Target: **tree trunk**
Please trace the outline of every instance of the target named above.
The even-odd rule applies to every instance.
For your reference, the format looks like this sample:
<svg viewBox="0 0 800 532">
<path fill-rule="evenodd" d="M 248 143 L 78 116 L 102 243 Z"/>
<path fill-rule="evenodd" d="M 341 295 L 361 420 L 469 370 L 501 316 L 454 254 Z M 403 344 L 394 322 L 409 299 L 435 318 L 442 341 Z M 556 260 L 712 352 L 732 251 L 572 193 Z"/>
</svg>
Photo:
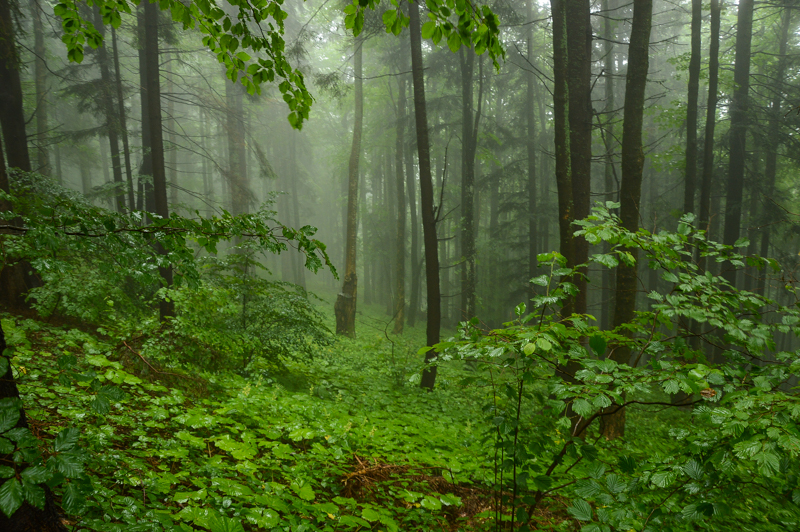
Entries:
<svg viewBox="0 0 800 532">
<path fill-rule="evenodd" d="M 246 170 L 245 130 L 243 107 L 243 88 L 241 84 L 226 79 L 225 87 L 226 105 L 226 124 L 228 143 L 228 183 L 230 188 L 231 208 L 232 214 L 237 215 L 248 212 L 248 192 Z M 286 223 L 291 223 L 288 217 Z"/>
<path fill-rule="evenodd" d="M 338 295 L 334 306 L 336 321 L 336 330 L 337 334 L 355 338 L 355 320 L 357 297 L 357 286 L 356 261 L 359 166 L 361 151 L 361 142 L 363 123 L 363 39 L 356 38 L 354 44 L 355 111 L 352 142 L 348 173 L 348 191 L 347 224 L 345 240 L 345 271 L 342 289 Z"/>
<path fill-rule="evenodd" d="M 395 248 L 395 287 L 394 334 L 403 334 L 405 319 L 405 261 L 406 227 L 405 174 L 403 170 L 404 162 L 404 150 L 406 115 L 406 79 L 398 76 L 398 94 L 395 154 L 396 194 L 397 216 Z"/>
<path fill-rule="evenodd" d="M 782 109 L 783 91 L 782 87 L 785 82 L 785 78 L 788 59 L 787 55 L 788 35 L 792 17 L 792 9 L 790 5 L 784 8 L 779 39 L 779 55 L 774 79 L 775 83 L 774 94 L 769 111 L 766 152 L 764 193 L 767 198 L 771 198 L 774 192 L 777 169 L 777 163 L 778 151 L 781 144 L 780 139 L 780 126 L 783 115 Z M 771 223 L 774 219 L 768 218 L 764 223 L 761 236 L 760 255 L 765 258 L 769 252 Z M 762 272 L 759 276 L 757 292 L 764 295 L 766 283 L 766 273 Z M 766 208 L 765 213 L 771 213 L 774 209 Z"/>
<path fill-rule="evenodd" d="M 168 137 L 169 150 L 168 151 L 168 165 L 169 201 L 173 211 L 177 209 L 178 199 L 177 155 L 177 150 L 175 128 L 175 109 L 173 91 L 174 93 L 174 86 L 172 66 L 172 61 L 177 59 L 177 55 L 168 55 L 166 59 L 166 74 L 168 95 L 167 98 L 167 122 L 166 126 Z"/>
<path fill-rule="evenodd" d="M 37 154 L 37 172 L 44 175 L 50 175 L 50 167 L 46 139 L 48 132 L 48 108 L 46 80 L 47 67 L 45 62 L 46 52 L 41 14 L 41 6 L 38 0 L 31 0 L 30 4 L 32 24 L 34 36 L 34 79 L 36 102 L 36 132 Z"/>
<path fill-rule="evenodd" d="M 32 168 L 29 157 L 26 132 L 26 121 L 23 111 L 23 97 L 19 72 L 20 60 L 17 52 L 11 10 L 10 0 L 0 0 L 0 123 L 6 150 L 8 167 L 30 172 Z"/>
<path fill-rule="evenodd" d="M 299 136 L 299 132 L 292 127 L 288 133 L 290 142 L 289 149 L 289 158 L 291 171 L 290 175 L 291 187 L 292 215 L 292 222 L 295 227 L 301 227 L 300 218 L 300 212 L 298 186 L 298 182 L 300 175 L 296 153 Z M 298 252 L 291 252 L 295 258 L 294 265 L 294 277 L 293 282 L 305 289 L 306 288 L 305 271 L 302 254 Z"/>
<path fill-rule="evenodd" d="M 610 0 L 602 0 L 602 10 L 606 15 L 604 19 L 604 52 L 604 65 L 605 121 L 603 135 L 605 152 L 604 177 L 604 186 L 605 194 L 603 201 L 617 201 L 618 190 L 614 155 L 616 145 L 615 128 L 615 88 L 614 77 L 616 73 L 616 66 L 613 42 L 615 38 L 614 23 L 610 15 Z M 609 329 L 612 321 L 611 316 L 614 305 L 614 290 L 615 270 L 604 267 L 602 275 L 602 298 L 601 327 L 604 331 Z M 604 252 L 609 252 L 611 248 L 607 242 L 604 246 Z"/>
<path fill-rule="evenodd" d="M 688 105 L 686 123 L 687 130 L 686 139 L 685 170 L 684 206 L 684 213 L 694 212 L 694 200 L 696 185 L 697 161 L 697 130 L 698 102 L 701 50 L 702 0 L 692 0 L 691 35 L 691 52 L 689 68 L 688 95 Z"/>
<path fill-rule="evenodd" d="M 528 68 L 526 74 L 526 90 L 525 111 L 527 130 L 526 146 L 527 150 L 527 161 L 528 231 L 528 269 L 527 273 L 528 279 L 535 277 L 538 265 L 537 255 L 538 251 L 536 245 L 538 232 L 537 227 L 538 214 L 537 208 L 536 171 L 536 140 L 535 107 L 535 78 L 532 65 L 534 60 L 533 41 L 533 26 L 532 22 L 527 27 L 526 38 L 527 52 Z M 527 0 L 527 21 L 533 21 L 534 13 L 534 0 Z"/>
<path fill-rule="evenodd" d="M 635 0 L 629 48 L 624 109 L 623 132 L 621 148 L 621 165 L 622 175 L 620 195 L 620 216 L 623 228 L 634 233 L 639 229 L 641 191 L 644 161 L 642 138 L 642 128 L 646 86 L 649 64 L 649 50 L 652 16 L 652 0 Z M 616 300 L 613 324 L 615 328 L 633 320 L 635 310 L 637 287 L 637 265 L 628 266 L 622 263 L 617 267 L 616 290 Z M 603 416 L 602 433 L 608 439 L 624 438 L 625 424 L 625 410 L 614 405 L 609 407 L 614 412 Z M 621 344 L 613 352 L 612 357 L 618 364 L 629 364 L 631 349 Z M 635 247 L 628 250 L 636 260 L 638 253 Z"/>
<path fill-rule="evenodd" d="M 570 151 L 574 220 L 580 220 L 589 216 L 590 209 L 591 169 L 592 145 L 592 128 L 593 114 L 591 100 L 591 67 L 592 29 L 590 19 L 590 0 L 563 0 L 569 15 L 569 22 L 566 26 L 567 47 L 569 60 L 566 66 L 568 90 L 568 122 L 570 141 Z M 574 304 L 574 312 L 582 314 L 587 312 L 587 267 L 581 267 L 572 281 L 578 289 Z M 570 228 L 570 236 L 573 240 L 574 266 L 588 263 L 588 242 L 582 237 L 575 238 L 572 234 L 576 228 Z"/>
<path fill-rule="evenodd" d="M 730 108 L 730 151 L 728 176 L 726 190 L 725 221 L 723 243 L 731 246 L 740 238 L 743 192 L 746 142 L 748 115 L 748 101 L 753 10 L 753 0 L 740 0 L 738 8 L 735 63 L 734 72 L 734 90 Z M 731 265 L 726 265 L 722 275 L 732 286 L 736 284 L 736 269 Z"/>
<path fill-rule="evenodd" d="M 427 313 L 426 338 L 427 346 L 432 347 L 440 341 L 441 312 L 441 299 L 439 279 L 439 263 L 436 228 L 436 216 L 434 209 L 433 186 L 431 172 L 430 148 L 429 144 L 424 79 L 419 8 L 416 2 L 410 6 L 410 31 L 415 115 L 421 194 L 421 207 L 426 269 L 427 299 Z M 421 387 L 433 390 L 437 373 L 437 366 L 430 366 L 422 372 Z M 432 362 L 436 355 L 434 350 L 430 349 L 425 356 L 426 363 Z"/>
<path fill-rule="evenodd" d="M 408 325 L 414 328 L 419 312 L 421 265 L 419 254 L 420 247 L 419 242 L 419 229 L 417 203 L 416 173 L 413 162 L 413 154 L 411 141 L 404 143 L 407 193 L 411 226 L 411 242 L 410 257 L 411 279 L 411 292 L 408 309 Z M 409 132 L 413 134 L 413 122 L 408 122 Z"/>
<path fill-rule="evenodd" d="M 715 130 L 718 95 L 719 45 L 721 10 L 719 0 L 711 0 L 710 10 L 709 65 L 708 99 L 705 125 L 703 155 L 703 166 L 700 203 L 699 229 L 709 231 L 711 207 L 711 191 L 713 179 L 714 153 L 714 134 Z M 706 269 L 706 258 L 698 258 L 701 271 Z"/>
<path fill-rule="evenodd" d="M 567 42 L 566 0 L 551 0 L 551 8 L 553 21 L 553 105 L 556 178 L 558 197 L 560 254 L 566 258 L 567 267 L 575 266 L 572 224 L 574 217 L 573 185 L 570 152 L 570 136 L 568 132 L 568 71 L 569 54 Z M 574 298 L 568 298 L 563 304 L 561 311 L 562 317 L 568 317 L 575 311 Z"/>
<path fill-rule="evenodd" d="M 461 304 L 459 320 L 468 320 L 475 316 L 476 310 L 476 250 L 474 220 L 475 180 L 475 165 L 476 139 L 472 130 L 477 130 L 477 124 L 478 118 L 473 115 L 473 85 L 475 58 L 475 52 L 470 48 L 462 48 L 460 59 L 461 89 L 462 101 L 462 150 L 461 217 L 461 233 L 460 237 L 462 266 L 461 271 Z"/>
<path fill-rule="evenodd" d="M 115 112 L 112 93 L 113 89 L 113 82 L 110 75 L 108 51 L 107 46 L 100 46 L 97 51 L 101 77 L 101 99 L 106 121 L 107 135 L 111 156 L 112 170 L 115 187 L 115 200 L 117 212 L 123 212 L 125 208 L 125 194 L 119 149 L 118 133 L 120 129 L 118 117 Z M 105 29 L 99 9 L 94 9 L 94 25 L 103 37 L 105 33 Z"/>
<path fill-rule="evenodd" d="M 116 30 L 111 26 L 112 41 L 113 49 L 113 57 L 115 73 L 115 83 L 118 111 L 119 131 L 122 138 L 125 166 L 129 209 L 133 211 L 136 207 L 135 203 L 134 190 L 130 152 L 126 122 L 126 115 L 123 94 L 123 90 L 117 40 L 116 35 Z"/>
<path fill-rule="evenodd" d="M 148 77 L 147 66 L 145 9 L 143 5 L 137 12 L 137 29 L 139 46 L 138 53 L 140 92 L 141 122 L 141 137 L 142 161 L 139 170 L 139 181 L 138 185 L 139 193 L 137 204 L 137 209 L 153 212 L 155 208 L 152 177 L 153 171 L 153 160 L 149 106 L 148 101 Z"/>
<path fill-rule="evenodd" d="M 145 3 L 145 49 L 147 81 L 146 91 L 148 106 L 149 126 L 151 143 L 153 186 L 155 213 L 164 218 L 169 217 L 163 139 L 160 93 L 160 76 L 158 30 L 158 19 L 159 7 L 153 3 Z M 174 315 L 174 303 L 162 298 L 159 303 L 159 312 L 162 320 Z M 170 287 L 172 283 L 172 270 L 170 266 L 159 268 L 165 287 Z M 161 245 L 157 245 L 158 253 L 167 254 Z"/>
</svg>

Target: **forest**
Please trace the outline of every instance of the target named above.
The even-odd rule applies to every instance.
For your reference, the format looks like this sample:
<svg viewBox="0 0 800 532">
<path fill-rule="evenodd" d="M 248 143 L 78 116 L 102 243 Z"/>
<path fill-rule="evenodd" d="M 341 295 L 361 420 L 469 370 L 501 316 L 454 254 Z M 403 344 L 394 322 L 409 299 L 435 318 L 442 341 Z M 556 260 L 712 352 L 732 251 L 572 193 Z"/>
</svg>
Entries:
<svg viewBox="0 0 800 532">
<path fill-rule="evenodd" d="M 800 82 L 800 1 L 600 0 L 0 0 L 0 531 L 343 532 L 347 531 L 776 532 L 800 530 Z"/>
</svg>

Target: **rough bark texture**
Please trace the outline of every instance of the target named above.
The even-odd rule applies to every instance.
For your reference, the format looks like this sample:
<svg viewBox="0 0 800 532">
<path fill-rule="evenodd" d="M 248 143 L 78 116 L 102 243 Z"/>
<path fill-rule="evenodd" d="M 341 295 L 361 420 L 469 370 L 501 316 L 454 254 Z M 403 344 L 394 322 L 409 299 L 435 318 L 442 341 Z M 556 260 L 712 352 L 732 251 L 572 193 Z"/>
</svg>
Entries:
<svg viewBox="0 0 800 532">
<path fill-rule="evenodd" d="M 441 307 L 439 273 L 439 262 L 431 169 L 430 151 L 424 81 L 420 18 L 418 5 L 415 1 L 410 7 L 410 31 L 415 115 L 420 181 L 422 222 L 426 266 L 427 306 L 426 342 L 428 346 L 433 346 L 440 341 Z M 436 365 L 423 370 L 421 387 L 433 390 L 437 373 Z M 431 362 L 435 357 L 435 352 L 431 349 L 425 354 L 425 362 Z"/>
<path fill-rule="evenodd" d="M 23 111 L 23 97 L 19 72 L 20 64 L 19 56 L 17 52 L 11 10 L 10 0 L 0 0 L 0 124 L 6 151 L 8 168 L 18 168 L 24 171 L 31 171 L 31 165 L 28 152 L 26 132 L 26 121 Z"/>
<path fill-rule="evenodd" d="M 137 10 L 137 29 L 139 46 L 138 53 L 141 114 L 141 137 L 142 161 L 139 168 L 138 197 L 136 208 L 140 210 L 154 211 L 155 207 L 152 178 L 153 168 L 150 116 L 148 101 L 148 82 L 147 63 L 145 10 L 143 6 Z"/>
<path fill-rule="evenodd" d="M 113 99 L 113 82 L 110 72 L 110 63 L 107 46 L 99 46 L 98 51 L 98 60 L 101 77 L 101 92 L 100 96 L 106 121 L 107 136 L 111 155 L 113 179 L 116 187 L 115 205 L 118 212 L 123 212 L 125 208 L 125 194 L 119 149 L 119 138 L 120 125 Z M 105 29 L 99 9 L 94 9 L 94 25 L 104 37 Z"/>
<path fill-rule="evenodd" d="M 113 50 L 113 56 L 115 75 L 115 85 L 117 101 L 117 105 L 120 133 L 122 139 L 124 160 L 125 164 L 128 202 L 128 208 L 133 211 L 136 207 L 135 202 L 131 163 L 126 121 L 126 116 L 120 65 L 116 32 L 112 25 L 111 29 Z"/>
<path fill-rule="evenodd" d="M 570 137 L 568 133 L 569 100 L 568 95 L 569 88 L 567 81 L 568 52 L 566 38 L 566 23 L 565 0 L 550 0 L 553 19 L 553 80 L 554 130 L 555 152 L 555 170 L 558 194 L 558 204 L 560 252 L 566 259 L 568 268 L 575 264 L 572 223 L 574 219 L 571 163 L 570 158 Z M 561 312 L 564 317 L 570 316 L 575 310 L 574 301 L 570 298 L 564 302 Z"/>
<path fill-rule="evenodd" d="M 361 141 L 363 125 L 363 70 L 362 66 L 363 54 L 363 40 L 357 38 L 354 45 L 355 49 L 354 59 L 355 93 L 355 112 L 352 142 L 348 174 L 348 189 L 347 222 L 345 242 L 345 271 L 343 285 L 335 303 L 336 330 L 337 334 L 355 338 L 355 320 L 357 296 L 356 255 L 356 244 L 358 215 L 358 207 L 359 163 L 361 152 Z"/>
<path fill-rule="evenodd" d="M 696 186 L 697 160 L 697 130 L 698 102 L 701 50 L 702 0 L 692 0 L 691 35 L 691 52 L 689 68 L 688 95 L 688 102 L 686 125 L 687 129 L 686 138 L 685 169 L 684 207 L 684 213 L 694 212 L 694 202 Z"/>
<path fill-rule="evenodd" d="M 785 81 L 788 57 L 787 52 L 789 30 L 793 14 L 791 6 L 786 6 L 783 11 L 781 25 L 781 32 L 778 40 L 779 44 L 779 55 L 774 77 L 775 83 L 774 94 L 769 111 L 766 152 L 764 188 L 763 193 L 767 198 L 771 198 L 774 193 L 777 170 L 777 158 L 780 145 L 780 126 L 783 115 L 782 107 L 783 99 L 783 85 Z M 770 244 L 770 232 L 773 220 L 770 218 L 764 221 L 764 227 L 761 232 L 760 256 L 764 257 L 768 255 Z M 765 291 L 766 281 L 766 275 L 759 275 L 757 290 L 763 295 Z M 770 213 L 774 211 L 766 207 L 765 212 Z"/>
<path fill-rule="evenodd" d="M 48 133 L 48 99 L 46 81 L 47 66 L 45 61 L 46 51 L 44 41 L 44 34 L 41 13 L 41 6 L 39 0 L 31 0 L 30 4 L 32 25 L 34 36 L 34 81 L 36 101 L 36 144 L 37 160 L 36 171 L 45 175 L 49 175 L 51 171 L 49 161 L 46 137 Z"/>
<path fill-rule="evenodd" d="M 649 64 L 649 48 L 653 0 L 634 0 L 634 10 L 629 49 L 624 108 L 623 132 L 621 150 L 621 163 L 622 177 L 620 195 L 620 218 L 625 229 L 635 233 L 639 228 L 641 191 L 644 162 L 642 128 L 645 94 Z M 637 288 L 636 265 L 630 266 L 621 263 L 617 268 L 616 289 L 616 300 L 613 324 L 615 328 L 631 321 L 634 316 Z M 625 410 L 610 406 L 615 412 L 603 416 L 602 433 L 608 440 L 623 437 L 625 428 Z M 613 352 L 612 358 L 618 363 L 629 364 L 631 351 L 629 347 L 619 346 Z M 636 260 L 638 254 L 636 248 L 630 248 L 630 252 Z"/>
<path fill-rule="evenodd" d="M 731 246 L 740 238 L 744 179 L 746 140 L 748 116 L 748 101 L 753 12 L 753 0 L 741 0 L 738 7 L 735 62 L 734 73 L 734 90 L 730 108 L 730 151 L 728 176 L 726 190 L 725 221 L 723 243 Z M 734 286 L 736 281 L 736 270 L 732 265 L 727 265 L 722 273 L 724 278 Z"/>
<path fill-rule="evenodd" d="M 405 250 L 406 242 L 406 209 L 405 190 L 404 151 L 406 116 L 406 79 L 398 76 L 398 93 L 395 156 L 396 194 L 397 216 L 395 248 L 395 274 L 394 323 L 393 334 L 403 334 L 405 320 Z"/>
<path fill-rule="evenodd" d="M 169 216 L 162 127 L 160 93 L 160 74 L 158 36 L 158 5 L 150 3 L 145 3 L 145 51 L 147 75 L 147 96 L 152 162 L 153 187 L 155 214 L 165 218 Z M 161 320 L 174 315 L 174 303 L 162 299 L 159 304 L 159 311 Z M 172 267 L 163 267 L 158 269 L 166 287 L 172 286 Z M 164 255 L 165 251 L 160 245 L 156 248 Z"/>
<path fill-rule="evenodd" d="M 569 108 L 568 116 L 574 220 L 586 219 L 590 212 L 590 203 L 592 140 L 591 69 L 592 31 L 590 19 L 590 0 L 562 0 L 565 4 L 569 19 L 566 29 L 568 54 L 567 73 Z M 575 298 L 575 313 L 587 313 L 587 267 L 578 269 L 579 274 L 572 279 L 579 291 Z M 573 240 L 574 254 L 574 265 L 584 264 L 588 262 L 588 242 L 583 238 L 570 235 Z"/>
</svg>

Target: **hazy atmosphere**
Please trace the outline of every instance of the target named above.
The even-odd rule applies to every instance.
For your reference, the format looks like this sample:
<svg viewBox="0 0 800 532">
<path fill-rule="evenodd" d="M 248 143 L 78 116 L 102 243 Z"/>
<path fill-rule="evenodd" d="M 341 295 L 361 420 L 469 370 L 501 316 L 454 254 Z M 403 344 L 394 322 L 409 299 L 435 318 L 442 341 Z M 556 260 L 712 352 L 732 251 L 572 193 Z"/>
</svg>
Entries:
<svg viewBox="0 0 800 532">
<path fill-rule="evenodd" d="M 0 0 L 0 531 L 471 531 L 652 532 L 800 530 L 800 285 L 800 2 L 616 0 L 390 0 L 142 0 Z"/>
</svg>

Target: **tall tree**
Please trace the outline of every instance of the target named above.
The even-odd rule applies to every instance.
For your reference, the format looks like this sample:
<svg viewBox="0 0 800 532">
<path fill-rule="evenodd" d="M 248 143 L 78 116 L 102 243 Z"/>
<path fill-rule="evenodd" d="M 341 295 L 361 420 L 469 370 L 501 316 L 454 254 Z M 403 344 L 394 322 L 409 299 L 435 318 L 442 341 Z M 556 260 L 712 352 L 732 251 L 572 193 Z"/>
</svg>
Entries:
<svg viewBox="0 0 800 532">
<path fill-rule="evenodd" d="M 119 57 L 119 51 L 115 28 L 112 24 L 111 28 L 115 77 L 115 83 L 120 136 L 122 137 L 124 159 L 125 163 L 128 200 L 128 204 L 130 211 L 136 208 L 135 202 L 133 179 L 127 128 L 125 105 L 123 95 L 123 89 Z"/>
<path fill-rule="evenodd" d="M 357 293 L 356 257 L 359 171 L 359 162 L 361 154 L 361 143 L 363 124 L 363 38 L 354 38 L 354 58 L 355 110 L 352 141 L 348 172 L 348 188 L 347 221 L 345 241 L 345 271 L 342 289 L 338 295 L 334 306 L 336 321 L 336 333 L 355 338 L 355 320 Z"/>
<path fill-rule="evenodd" d="M 36 119 L 36 134 L 37 172 L 46 175 L 50 175 L 50 166 L 46 138 L 48 134 L 48 93 L 46 82 L 47 69 L 46 62 L 46 52 L 41 14 L 42 9 L 39 0 L 31 0 L 30 5 L 32 24 L 34 36 L 34 80 L 36 103 L 35 113 Z"/>
<path fill-rule="evenodd" d="M 537 257 L 538 252 L 536 244 L 537 236 L 537 221 L 538 217 L 537 208 L 536 173 L 536 129 L 535 106 L 535 78 L 533 70 L 534 53 L 533 48 L 533 34 L 534 0 L 527 0 L 527 18 L 529 22 L 527 26 L 526 37 L 528 67 L 526 71 L 526 89 L 525 112 L 527 131 L 526 139 L 527 171 L 528 219 L 528 269 L 527 274 L 530 279 L 535 276 L 538 264 Z"/>
<path fill-rule="evenodd" d="M 610 12 L 611 8 L 609 0 L 602 0 L 602 10 L 604 14 L 603 27 L 604 89 L 605 105 L 604 109 L 605 121 L 601 131 L 604 143 L 605 154 L 604 173 L 604 201 L 616 201 L 618 192 L 615 159 L 616 138 L 615 133 L 616 108 L 615 87 L 616 64 L 614 47 L 615 35 L 615 24 Z M 602 295 L 601 328 L 606 331 L 610 326 L 612 310 L 614 306 L 614 271 L 610 268 L 604 268 L 602 274 Z M 606 251 L 610 251 L 610 246 L 606 245 Z"/>
<path fill-rule="evenodd" d="M 480 101 L 483 95 L 479 93 L 478 113 L 473 112 L 473 87 L 475 58 L 476 54 L 472 48 L 462 48 L 460 55 L 461 92 L 462 98 L 462 165 L 461 202 L 461 233 L 460 237 L 462 267 L 461 272 L 461 300 L 460 319 L 468 320 L 476 315 L 476 235 L 474 220 L 475 182 L 475 158 L 478 128 L 480 119 Z"/>
<path fill-rule="evenodd" d="M 620 219 L 624 228 L 632 233 L 639 230 L 640 205 L 644 160 L 642 135 L 645 95 L 649 65 L 649 51 L 653 0 L 634 0 L 626 79 L 621 157 Z M 621 264 L 617 267 L 616 290 L 616 299 L 613 324 L 615 328 L 632 321 L 634 317 L 638 282 L 636 265 Z M 625 409 L 613 404 L 613 413 L 603 416 L 603 434 L 608 440 L 623 437 L 625 428 Z M 611 356 L 617 363 L 629 364 L 631 350 L 625 343 L 616 348 Z M 633 258 L 637 258 L 637 250 L 634 246 L 630 251 Z"/>
<path fill-rule="evenodd" d="M 592 134 L 593 111 L 591 101 L 591 72 L 592 28 L 590 18 L 590 0 L 563 0 L 570 19 L 566 27 L 567 46 L 569 60 L 566 65 L 568 89 L 568 124 L 570 140 L 570 153 L 574 219 L 579 220 L 587 217 L 590 213 Z M 584 314 L 587 310 L 587 270 L 584 266 L 572 280 L 579 290 L 575 297 L 575 312 Z M 573 238 L 574 265 L 584 264 L 588 262 L 588 243 L 583 237 Z"/>
<path fill-rule="evenodd" d="M 753 0 L 741 0 L 738 6 L 734 76 L 734 90 L 730 108 L 730 150 L 728 176 L 726 189 L 725 220 L 723 243 L 732 246 L 740 237 L 741 227 L 746 141 L 748 125 L 748 107 L 753 11 Z M 736 279 L 736 269 L 728 266 L 722 273 L 724 278 L 734 286 Z"/>
<path fill-rule="evenodd" d="M 411 278 L 410 287 L 411 291 L 408 309 L 408 323 L 411 328 L 415 325 L 419 310 L 421 270 L 421 264 L 419 256 L 420 247 L 419 242 L 419 225 L 417 203 L 416 173 L 413 162 L 412 139 L 416 137 L 413 122 L 408 122 L 409 135 L 404 145 L 404 154 L 406 173 L 406 181 L 409 210 L 411 235 L 410 256 Z"/>
<path fill-rule="evenodd" d="M 405 189 L 404 152 L 406 116 L 406 78 L 398 76 L 397 80 L 398 88 L 397 115 L 395 149 L 395 177 L 397 216 L 394 265 L 395 263 L 395 298 L 394 323 L 393 334 L 403 334 L 405 318 L 405 283 L 406 211 Z"/>
<path fill-rule="evenodd" d="M 145 6 L 145 56 L 147 85 L 146 90 L 151 147 L 153 186 L 155 214 L 167 219 L 169 215 L 162 128 L 158 28 L 159 9 L 157 4 L 147 2 Z M 161 320 L 174 315 L 174 304 L 163 297 L 159 304 L 159 311 Z M 168 266 L 158 268 L 165 285 L 169 287 L 172 283 L 172 268 Z M 164 248 L 158 245 L 159 253 L 166 254 Z"/>
<path fill-rule="evenodd" d="M 232 213 L 236 215 L 247 212 L 248 198 L 245 134 L 245 128 L 243 106 L 243 86 L 235 81 L 225 83 L 226 109 L 226 129 L 228 140 L 228 160 L 227 179 L 230 191 L 231 209 Z"/>
<path fill-rule="evenodd" d="M 768 114 L 766 155 L 763 193 L 767 198 L 771 198 L 774 192 L 777 169 L 778 152 L 781 144 L 780 139 L 780 127 L 783 114 L 782 108 L 784 87 L 788 60 L 787 52 L 789 32 L 793 13 L 791 4 L 783 8 L 780 30 L 778 40 L 779 45 L 778 58 L 774 76 L 775 84 L 773 91 L 773 95 Z M 771 224 L 766 223 L 761 232 L 760 254 L 763 258 L 768 255 L 770 244 L 770 236 Z M 758 291 L 763 295 L 766 285 L 766 275 L 760 275 L 758 282 Z M 771 212 L 771 209 L 765 209 L 765 212 Z"/>
<path fill-rule="evenodd" d="M 702 0 L 692 0 L 691 33 L 691 49 L 690 56 L 687 105 L 685 168 L 684 205 L 683 209 L 685 213 L 694 212 L 694 204 L 696 185 L 697 161 L 697 127 L 699 86 L 701 51 Z"/>
<path fill-rule="evenodd" d="M 567 266 L 571 267 L 575 264 L 574 255 L 574 244 L 572 223 L 574 219 L 573 185 L 570 152 L 570 140 L 568 120 L 568 71 L 569 53 L 567 41 L 566 0 L 551 0 L 551 8 L 553 20 L 553 104 L 555 159 L 555 171 L 558 194 L 558 205 L 560 254 L 565 257 Z M 563 302 L 561 313 L 565 317 L 570 315 L 575 311 L 574 301 L 570 298 Z"/>
<path fill-rule="evenodd" d="M 714 136 L 716 121 L 718 94 L 719 48 L 721 9 L 719 0 L 711 0 L 710 9 L 709 63 L 708 72 L 708 97 L 705 123 L 701 188 L 699 213 L 699 228 L 708 231 L 711 217 L 711 193 L 713 177 L 714 157 Z M 701 258 L 700 267 L 705 270 L 706 258 Z"/>
<path fill-rule="evenodd" d="M 108 55 L 108 50 L 106 46 L 100 46 L 97 51 L 101 77 L 101 92 L 100 96 L 106 121 L 106 130 L 111 156 L 113 177 L 115 188 L 116 209 L 119 213 L 125 210 L 125 192 L 122 174 L 122 167 L 120 158 L 118 134 L 120 130 L 120 124 L 113 100 L 114 83 L 110 73 L 110 61 Z M 105 27 L 102 21 L 99 8 L 94 10 L 94 24 L 103 37 L 105 33 Z"/>
<path fill-rule="evenodd" d="M 439 270 L 438 241 L 436 230 L 436 214 L 434 210 L 433 187 L 424 80 L 424 69 L 422 53 L 420 17 L 418 4 L 415 0 L 410 7 L 410 20 L 409 24 L 411 44 L 412 74 L 419 171 L 420 178 L 421 206 L 425 260 L 427 299 L 426 343 L 430 348 L 440 341 L 441 312 L 441 300 Z M 433 390 L 438 369 L 434 364 L 422 371 L 421 387 Z M 429 349 L 425 356 L 426 363 L 431 363 L 435 357 L 435 350 Z"/>
</svg>

